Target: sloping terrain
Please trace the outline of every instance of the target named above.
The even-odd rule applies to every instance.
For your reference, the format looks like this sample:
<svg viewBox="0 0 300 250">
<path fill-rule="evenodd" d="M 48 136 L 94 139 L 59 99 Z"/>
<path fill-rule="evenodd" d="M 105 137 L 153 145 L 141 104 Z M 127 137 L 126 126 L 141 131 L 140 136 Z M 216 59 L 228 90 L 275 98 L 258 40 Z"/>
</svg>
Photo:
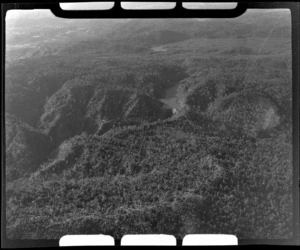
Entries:
<svg viewBox="0 0 300 250">
<path fill-rule="evenodd" d="M 49 138 L 39 130 L 33 128 L 27 124 L 24 123 L 17 118 L 7 113 L 5 118 L 6 122 L 5 126 L 6 128 L 5 134 L 6 144 L 6 173 L 7 181 L 18 178 L 26 176 L 36 171 L 39 167 L 47 158 L 48 154 L 52 148 L 51 142 Z"/>
<path fill-rule="evenodd" d="M 7 236 L 12 239 L 56 239 L 67 234 L 108 234 L 118 238 L 125 234 L 172 234 L 180 238 L 187 234 L 208 234 L 217 233 L 236 234 L 239 238 L 288 239 L 292 234 L 292 133 L 291 32 L 289 25 L 289 14 L 285 11 L 251 11 L 233 20 L 199 20 L 195 19 L 173 20 L 88 20 L 62 20 L 44 16 L 39 21 L 48 25 L 40 37 L 35 37 L 42 30 L 36 19 L 16 22 L 8 43 L 17 50 L 7 54 L 5 99 L 6 171 Z M 179 104 L 173 109 L 164 104 L 171 100 Z M 19 43 L 29 44 L 33 49 L 17 47 Z M 29 29 L 29 23 L 33 27 L 26 37 L 22 32 Z M 20 58 L 23 51 L 28 57 Z"/>
</svg>

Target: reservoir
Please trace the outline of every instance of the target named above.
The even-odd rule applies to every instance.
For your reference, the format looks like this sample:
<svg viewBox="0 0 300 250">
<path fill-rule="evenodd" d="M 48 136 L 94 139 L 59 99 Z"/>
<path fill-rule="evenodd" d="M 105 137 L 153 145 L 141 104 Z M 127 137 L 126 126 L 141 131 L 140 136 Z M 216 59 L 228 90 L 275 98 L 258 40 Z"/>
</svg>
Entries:
<svg viewBox="0 0 300 250">
<path fill-rule="evenodd" d="M 151 51 L 158 52 L 165 52 L 168 50 L 163 46 L 159 46 L 151 48 L 153 50 Z"/>
<path fill-rule="evenodd" d="M 166 89 L 164 98 L 161 98 L 160 100 L 163 104 L 164 102 L 164 108 L 169 109 L 175 109 L 179 108 L 180 104 L 178 97 L 178 89 L 180 84 L 177 84 L 171 87 Z"/>
</svg>

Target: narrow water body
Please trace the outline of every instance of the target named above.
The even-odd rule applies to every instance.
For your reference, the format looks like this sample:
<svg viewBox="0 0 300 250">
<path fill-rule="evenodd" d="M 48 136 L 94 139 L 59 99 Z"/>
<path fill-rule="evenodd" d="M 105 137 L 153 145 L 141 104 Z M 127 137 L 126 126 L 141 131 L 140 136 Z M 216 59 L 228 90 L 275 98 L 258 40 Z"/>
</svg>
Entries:
<svg viewBox="0 0 300 250">
<path fill-rule="evenodd" d="M 165 97 L 160 99 L 161 102 L 164 103 L 164 108 L 169 109 L 175 109 L 179 108 L 180 104 L 180 103 L 178 99 L 178 89 L 180 84 L 177 84 L 173 86 L 167 89 L 166 89 L 165 93 Z"/>
<path fill-rule="evenodd" d="M 166 109 L 175 109 L 179 108 L 180 104 L 177 95 L 178 97 L 178 92 L 179 84 L 177 84 L 165 90 L 165 94 L 164 98 L 161 98 L 160 101 L 165 104 L 164 105 L 163 107 Z M 151 50 L 155 52 L 166 52 L 167 50 L 168 49 L 163 46 L 159 46 L 155 47 L 152 47 Z"/>
<path fill-rule="evenodd" d="M 168 50 L 163 46 L 159 46 L 151 48 L 154 52 L 165 52 Z"/>
</svg>

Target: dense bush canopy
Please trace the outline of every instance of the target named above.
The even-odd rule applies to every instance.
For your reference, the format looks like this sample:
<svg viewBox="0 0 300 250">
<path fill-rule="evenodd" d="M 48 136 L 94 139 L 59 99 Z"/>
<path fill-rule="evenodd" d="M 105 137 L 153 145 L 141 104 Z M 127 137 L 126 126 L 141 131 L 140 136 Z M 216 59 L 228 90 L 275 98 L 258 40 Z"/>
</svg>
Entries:
<svg viewBox="0 0 300 250">
<path fill-rule="evenodd" d="M 292 114 L 291 53 L 289 19 L 286 12 L 264 13 L 254 11 L 234 20 L 151 20 L 103 21 L 101 30 L 95 21 L 73 23 L 61 21 L 49 22 L 49 34 L 57 39 L 39 41 L 40 46 L 26 50 L 31 56 L 20 57 L 21 51 L 9 52 L 7 56 L 5 93 L 6 115 L 6 204 L 7 236 L 14 239 L 56 239 L 67 234 L 109 234 L 119 239 L 123 234 L 172 234 L 180 238 L 187 234 L 223 233 L 236 235 L 240 238 L 286 239 L 292 237 Z M 165 96 L 176 88 L 176 108 L 168 106 Z M 270 34 L 273 22 L 279 15 L 282 21 Z M 82 29 L 86 38 L 69 34 Z M 11 39 L 11 45 L 19 41 Z M 73 32 L 65 34 L 68 29 Z"/>
</svg>

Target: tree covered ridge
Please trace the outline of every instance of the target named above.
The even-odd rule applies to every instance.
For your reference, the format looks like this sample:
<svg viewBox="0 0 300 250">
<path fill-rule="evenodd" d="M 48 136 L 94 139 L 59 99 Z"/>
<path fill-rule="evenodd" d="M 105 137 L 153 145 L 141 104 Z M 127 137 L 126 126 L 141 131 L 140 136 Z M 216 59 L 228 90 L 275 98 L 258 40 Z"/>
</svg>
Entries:
<svg viewBox="0 0 300 250">
<path fill-rule="evenodd" d="M 6 162 L 7 232 L 9 238 L 52 239 L 68 234 L 81 234 L 104 233 L 119 238 L 124 234 L 141 233 L 168 233 L 180 238 L 189 233 L 232 233 L 241 238 L 290 238 L 292 234 L 292 160 L 291 71 L 290 39 L 285 37 L 286 32 L 284 24 L 270 37 L 267 50 L 258 51 L 257 44 L 264 42 L 263 28 L 251 26 L 252 39 L 246 39 L 241 29 L 247 27 L 246 20 L 232 26 L 228 33 L 220 28 L 229 27 L 232 23 L 222 23 L 212 20 L 214 28 L 207 31 L 177 22 L 154 26 L 149 20 L 132 27 L 133 21 L 123 24 L 121 33 L 110 34 L 113 38 L 109 46 L 94 39 L 84 44 L 85 50 L 77 53 L 68 53 L 82 42 L 62 49 L 62 53 L 24 59 L 11 63 L 7 68 L 6 103 Z M 175 112 L 164 107 L 161 101 L 166 90 L 177 84 L 180 105 Z M 166 52 L 153 52 L 151 48 L 158 45 L 165 46 Z"/>
</svg>

